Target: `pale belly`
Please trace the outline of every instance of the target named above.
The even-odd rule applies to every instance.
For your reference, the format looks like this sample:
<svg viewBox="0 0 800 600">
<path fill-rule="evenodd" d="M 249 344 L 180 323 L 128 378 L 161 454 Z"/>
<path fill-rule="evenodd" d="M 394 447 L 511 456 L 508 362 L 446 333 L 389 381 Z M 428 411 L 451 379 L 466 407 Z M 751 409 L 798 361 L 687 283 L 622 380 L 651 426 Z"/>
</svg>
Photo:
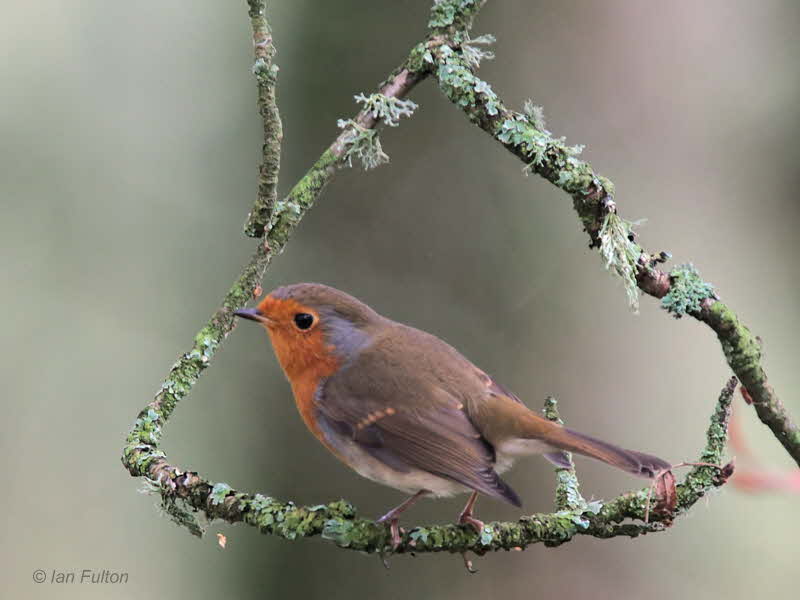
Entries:
<svg viewBox="0 0 800 600">
<path fill-rule="evenodd" d="M 362 476 L 368 479 L 407 493 L 413 494 L 421 490 L 428 490 L 436 497 L 443 497 L 470 492 L 469 488 L 454 481 L 437 476 L 422 470 L 412 468 L 406 472 L 399 471 L 385 464 L 364 450 L 354 441 L 344 438 L 339 438 L 332 442 L 340 459 Z"/>
<path fill-rule="evenodd" d="M 421 490 L 427 490 L 437 497 L 444 497 L 471 492 L 472 489 L 449 479 L 443 478 L 425 471 L 413 468 L 405 472 L 399 471 L 387 465 L 373 456 L 351 439 L 340 436 L 329 436 L 328 441 L 331 445 L 340 459 L 362 476 L 366 478 L 409 494 L 413 494 Z M 517 454 L 515 447 L 511 452 L 498 452 L 495 469 L 500 475 L 510 468 Z"/>
</svg>

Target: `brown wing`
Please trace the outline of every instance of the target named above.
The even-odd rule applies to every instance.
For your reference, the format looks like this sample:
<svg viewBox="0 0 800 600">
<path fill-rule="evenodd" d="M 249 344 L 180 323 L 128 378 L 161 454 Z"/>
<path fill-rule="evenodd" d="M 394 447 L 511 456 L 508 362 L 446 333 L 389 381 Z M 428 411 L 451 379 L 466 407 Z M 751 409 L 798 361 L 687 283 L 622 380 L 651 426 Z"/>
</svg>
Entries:
<svg viewBox="0 0 800 600">
<path fill-rule="evenodd" d="M 349 436 L 374 457 L 398 471 L 417 469 L 460 483 L 467 487 L 505 500 L 519 507 L 519 497 L 494 471 L 494 450 L 470 421 L 461 402 L 429 376 L 422 362 L 407 366 L 394 362 L 384 347 L 365 349 L 354 362 L 325 382 L 318 392 L 315 404 L 318 418 L 343 435 Z"/>
</svg>

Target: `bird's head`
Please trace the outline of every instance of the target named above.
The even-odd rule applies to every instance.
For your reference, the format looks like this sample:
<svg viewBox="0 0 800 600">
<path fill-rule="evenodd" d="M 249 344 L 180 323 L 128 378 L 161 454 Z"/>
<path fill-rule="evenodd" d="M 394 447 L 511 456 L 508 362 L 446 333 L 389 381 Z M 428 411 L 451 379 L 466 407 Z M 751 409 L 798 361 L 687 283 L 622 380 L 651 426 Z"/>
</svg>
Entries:
<svg viewBox="0 0 800 600">
<path fill-rule="evenodd" d="M 369 342 L 375 329 L 385 320 L 368 306 L 351 296 L 328 286 L 312 283 L 300 283 L 279 288 L 270 293 L 254 308 L 240 310 L 235 312 L 237 316 L 258 322 L 264 326 L 269 335 L 278 360 L 291 381 L 311 368 L 318 370 L 321 365 L 326 365 L 334 371 L 353 357 Z"/>
</svg>

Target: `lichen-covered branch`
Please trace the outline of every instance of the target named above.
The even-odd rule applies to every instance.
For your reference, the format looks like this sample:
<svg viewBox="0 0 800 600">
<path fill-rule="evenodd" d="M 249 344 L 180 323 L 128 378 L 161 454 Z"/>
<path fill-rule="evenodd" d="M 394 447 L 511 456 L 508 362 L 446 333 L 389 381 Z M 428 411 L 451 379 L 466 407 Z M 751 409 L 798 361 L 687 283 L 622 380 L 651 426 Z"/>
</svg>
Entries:
<svg viewBox="0 0 800 600">
<path fill-rule="evenodd" d="M 352 158 L 358 158 L 366 170 L 374 168 L 389 161 L 389 157 L 383 152 L 377 130 L 364 128 L 359 123 L 352 119 L 340 119 L 337 124 L 342 129 L 347 131 L 349 136 L 342 159 L 348 166 L 352 166 Z M 410 117 L 418 106 L 414 102 L 378 93 L 369 95 L 359 94 L 353 98 L 364 106 L 363 113 L 372 119 L 378 120 L 385 126 L 394 127 L 398 126 L 401 116 Z"/>
<path fill-rule="evenodd" d="M 562 510 L 574 511 L 583 509 L 587 507 L 587 503 L 580 493 L 579 488 L 579 482 L 576 475 L 575 468 L 571 453 L 563 452 L 568 459 L 570 468 L 556 468 L 557 485 L 555 495 L 555 504 L 557 509 Z M 554 397 L 548 397 L 545 402 L 543 413 L 547 419 L 562 425 L 564 424 L 557 409 L 557 403 Z"/>
<path fill-rule="evenodd" d="M 253 36 L 255 62 L 252 69 L 257 81 L 258 95 L 258 108 L 263 120 L 264 144 L 262 150 L 263 159 L 259 171 L 259 181 L 257 197 L 245 225 L 245 233 L 252 237 L 262 237 L 269 222 L 270 212 L 277 199 L 277 188 L 283 130 L 275 95 L 275 87 L 278 68 L 272 61 L 276 51 L 272 38 L 272 32 L 265 15 L 265 0 L 248 0 L 249 14 Z"/>
<path fill-rule="evenodd" d="M 769 383 L 765 372 L 761 364 L 761 345 L 759 341 L 728 306 L 717 300 L 705 299 L 698 317 L 710 326 L 717 335 L 728 363 L 741 380 L 744 387 L 752 399 L 752 403 L 759 418 L 769 428 L 791 456 L 800 466 L 800 430 Z"/>
<path fill-rule="evenodd" d="M 344 500 L 311 507 L 301 507 L 261 495 L 238 492 L 226 484 L 206 481 L 198 473 L 170 465 L 159 446 L 163 427 L 180 400 L 184 399 L 234 325 L 233 314 L 253 296 L 271 259 L 282 251 L 297 224 L 321 194 L 339 166 L 353 156 L 365 156 L 369 149 L 359 146 L 381 123 L 392 125 L 412 110 L 412 103 L 402 100 L 417 83 L 433 72 L 443 90 L 475 122 L 526 163 L 526 170 L 538 173 L 571 194 L 593 246 L 600 247 L 607 264 L 624 279 L 635 278 L 639 288 L 663 300 L 674 315 L 690 314 L 708 323 L 718 333 L 730 363 L 773 428 L 783 433 L 787 448 L 796 443 L 797 433 L 765 379 L 757 342 L 689 267 L 668 277 L 654 267 L 664 259 L 647 256 L 633 240 L 632 225 L 618 218 L 612 196 L 613 186 L 577 157 L 581 150 L 552 137 L 545 128 L 540 108 L 528 106 L 524 114 L 508 111 L 487 84 L 474 76 L 474 68 L 491 54 L 480 47 L 490 41 L 487 36 L 471 39 L 468 29 L 485 0 L 438 0 L 432 9 L 428 37 L 412 49 L 407 59 L 380 85 L 376 94 L 359 96 L 364 106 L 283 200 L 277 200 L 276 190 L 280 151 L 280 121 L 274 102 L 273 46 L 264 13 L 264 2 L 249 0 L 254 35 L 260 109 L 264 118 L 265 141 L 258 196 L 246 228 L 249 234 L 263 238 L 214 315 L 195 337 L 193 346 L 173 366 L 155 398 L 139 413 L 123 451 L 123 463 L 132 475 L 144 477 L 147 488 L 160 494 L 165 512 L 198 536 L 204 531 L 200 518 L 249 523 L 263 532 L 291 539 L 319 535 L 343 547 L 370 553 L 383 553 L 390 549 L 390 535 L 386 526 L 356 516 L 356 510 Z M 639 535 L 664 529 L 710 490 L 725 483 L 733 465 L 722 466 L 731 398 L 737 382 L 733 377 L 722 392 L 712 419 L 701 461 L 675 489 L 670 488 L 665 477 L 656 479 L 665 492 L 659 500 L 647 489 L 625 494 L 607 503 L 584 501 L 573 469 L 559 469 L 555 513 L 527 515 L 516 522 L 490 523 L 478 534 L 468 527 L 452 525 L 413 528 L 406 532 L 396 552 L 485 552 L 523 548 L 536 542 L 555 547 L 583 534 L 602 538 Z M 546 417 L 559 421 L 554 399 L 545 405 Z"/>
<path fill-rule="evenodd" d="M 632 224 L 618 216 L 613 182 L 594 171 L 589 163 L 580 159 L 581 146 L 569 146 L 563 138 L 556 138 L 546 129 L 541 109 L 529 103 L 522 113 L 509 109 L 498 97 L 489 84 L 475 75 L 476 65 L 466 32 L 456 31 L 448 41 L 429 48 L 422 68 L 430 69 L 444 94 L 465 113 L 469 120 L 486 132 L 525 164 L 525 172 L 538 174 L 570 195 L 575 209 L 590 240 L 590 247 L 599 248 L 607 266 L 622 278 L 632 305 L 637 308 L 638 289 L 654 297 L 667 300 L 662 305 L 677 317 L 688 314 L 709 325 L 718 336 L 728 363 L 750 395 L 759 418 L 766 424 L 800 466 L 800 430 L 769 383 L 761 361 L 760 347 L 755 337 L 732 310 L 718 298 L 713 288 L 697 276 L 686 277 L 687 266 L 679 267 L 668 274 L 658 269 L 657 264 L 664 261 L 664 254 L 650 255 L 636 241 Z"/>
</svg>

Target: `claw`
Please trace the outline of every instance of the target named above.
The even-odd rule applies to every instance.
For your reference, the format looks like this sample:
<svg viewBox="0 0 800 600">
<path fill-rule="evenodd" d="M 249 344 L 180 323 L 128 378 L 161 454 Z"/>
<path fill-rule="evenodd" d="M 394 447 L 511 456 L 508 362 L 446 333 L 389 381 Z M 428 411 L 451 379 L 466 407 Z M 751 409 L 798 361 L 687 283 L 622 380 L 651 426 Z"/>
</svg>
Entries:
<svg viewBox="0 0 800 600">
<path fill-rule="evenodd" d="M 474 574 L 478 573 L 478 569 L 474 569 L 473 564 L 471 560 L 467 558 L 467 553 L 462 551 L 461 555 L 463 559 L 465 567 L 470 574 Z"/>
</svg>

